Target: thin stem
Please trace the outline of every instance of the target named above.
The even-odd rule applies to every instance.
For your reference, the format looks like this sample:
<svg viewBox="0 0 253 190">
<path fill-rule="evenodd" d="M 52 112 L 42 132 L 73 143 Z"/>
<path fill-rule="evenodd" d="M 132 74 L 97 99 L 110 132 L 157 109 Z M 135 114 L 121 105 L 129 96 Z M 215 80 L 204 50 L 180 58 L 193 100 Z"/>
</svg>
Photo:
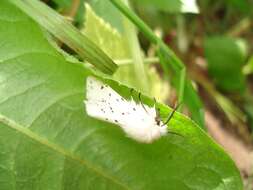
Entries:
<svg viewBox="0 0 253 190">
<path fill-rule="evenodd" d="M 68 16 L 72 18 L 74 18 L 78 10 L 80 4 L 80 0 L 73 0 L 72 3 L 71 7 L 66 16 Z"/>
</svg>

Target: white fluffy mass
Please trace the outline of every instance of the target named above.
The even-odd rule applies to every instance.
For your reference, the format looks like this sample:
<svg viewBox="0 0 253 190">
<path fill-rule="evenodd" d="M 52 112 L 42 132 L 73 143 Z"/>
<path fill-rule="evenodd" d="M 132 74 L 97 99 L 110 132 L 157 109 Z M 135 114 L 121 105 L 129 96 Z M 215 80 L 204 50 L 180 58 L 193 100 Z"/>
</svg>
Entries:
<svg viewBox="0 0 253 190">
<path fill-rule="evenodd" d="M 129 137 L 139 142 L 146 143 L 151 143 L 162 136 L 167 134 L 167 125 L 164 126 L 162 121 L 158 122 L 156 119 L 157 115 L 155 107 L 150 107 L 144 104 L 136 103 L 133 99 L 129 100 L 125 99 L 121 96 L 108 85 L 103 83 L 94 77 L 88 77 L 86 84 L 86 98 L 85 102 L 87 114 L 92 117 L 106 121 L 116 124 L 122 128 L 127 135 Z M 143 105 L 145 108 L 144 110 Z"/>
</svg>

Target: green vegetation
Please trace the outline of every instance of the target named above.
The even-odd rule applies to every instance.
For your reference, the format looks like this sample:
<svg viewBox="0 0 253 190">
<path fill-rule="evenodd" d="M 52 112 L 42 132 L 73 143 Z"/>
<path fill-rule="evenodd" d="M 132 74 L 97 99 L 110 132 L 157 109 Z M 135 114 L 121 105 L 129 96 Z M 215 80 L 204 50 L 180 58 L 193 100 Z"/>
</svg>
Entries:
<svg viewBox="0 0 253 190">
<path fill-rule="evenodd" d="M 194 0 L 126 1 L 128 0 L 68 1 L 51 0 L 43 2 L 38 0 L 2 0 L 0 4 L 0 184 L 0 190 L 61 189 L 172 189 L 178 190 L 191 189 L 216 189 L 243 190 L 243 182 L 240 172 L 228 154 L 208 135 L 205 123 L 203 102 L 213 101 L 224 112 L 224 116 L 230 124 L 238 127 L 247 126 L 248 137 L 253 121 L 253 102 L 247 81 L 253 70 L 253 59 L 249 57 L 250 47 L 245 36 L 243 40 L 240 35 L 249 28 L 251 10 L 250 5 L 236 1 L 215 2 L 210 9 L 211 13 L 221 9 L 226 16 L 219 18 L 224 24 L 206 23 L 213 15 L 204 12 L 210 7 L 211 1 L 203 0 L 198 6 Z M 182 104 L 168 124 L 168 130 L 181 135 L 168 134 L 151 144 L 140 143 L 130 138 L 116 125 L 90 117 L 86 112 L 84 102 L 86 91 L 86 78 L 91 75 L 95 75 L 125 98 L 137 100 L 139 91 L 143 94 L 142 103 L 159 108 L 160 117 L 165 121 L 172 110 L 166 103 Z M 191 58 L 205 57 L 206 63 L 196 69 Z M 201 15 L 202 23 L 206 28 L 205 34 L 198 25 L 197 13 Z M 236 24 L 231 27 L 225 25 L 234 19 L 234 15 L 241 15 Z M 201 89 L 211 96 L 211 100 L 201 97 Z M 202 74 L 202 66 L 208 74 Z M 197 51 L 201 43 L 201 54 Z M 177 35 L 174 40 L 173 31 Z"/>
</svg>

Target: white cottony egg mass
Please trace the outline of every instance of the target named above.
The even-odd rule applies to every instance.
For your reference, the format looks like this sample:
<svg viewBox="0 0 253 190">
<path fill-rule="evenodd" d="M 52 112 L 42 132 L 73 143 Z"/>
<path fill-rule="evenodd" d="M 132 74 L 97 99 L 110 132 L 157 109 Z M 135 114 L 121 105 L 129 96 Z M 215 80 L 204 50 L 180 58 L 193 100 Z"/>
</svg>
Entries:
<svg viewBox="0 0 253 190">
<path fill-rule="evenodd" d="M 162 136 L 167 134 L 167 126 L 162 124 L 163 122 L 157 120 L 157 113 L 155 107 L 150 107 L 146 105 L 139 103 L 135 102 L 133 99 L 129 100 L 126 99 L 121 96 L 109 86 L 103 83 L 94 77 L 88 77 L 86 83 L 86 98 L 85 102 L 87 114 L 92 117 L 106 121 L 116 124 L 122 128 L 127 135 L 129 137 L 143 143 L 151 143 Z"/>
</svg>

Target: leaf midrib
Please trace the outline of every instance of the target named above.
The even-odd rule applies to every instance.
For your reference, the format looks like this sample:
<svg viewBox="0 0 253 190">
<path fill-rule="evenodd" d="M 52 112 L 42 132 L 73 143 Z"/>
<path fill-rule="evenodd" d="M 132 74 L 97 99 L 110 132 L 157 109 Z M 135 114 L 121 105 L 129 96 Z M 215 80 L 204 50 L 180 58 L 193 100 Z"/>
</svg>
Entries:
<svg viewBox="0 0 253 190">
<path fill-rule="evenodd" d="M 110 175 L 104 172 L 103 171 L 87 161 L 81 158 L 66 150 L 60 146 L 51 142 L 46 139 L 42 137 L 41 137 L 35 133 L 19 124 L 12 120 L 1 114 L 0 115 L 0 123 L 1 123 L 21 133 L 31 139 L 51 149 L 64 156 L 77 162 L 82 165 L 91 170 L 99 176 L 101 176 L 106 179 L 110 181 L 115 184 L 119 185 L 120 186 L 124 189 L 129 190 L 129 187 L 123 183 L 113 176 Z"/>
</svg>

